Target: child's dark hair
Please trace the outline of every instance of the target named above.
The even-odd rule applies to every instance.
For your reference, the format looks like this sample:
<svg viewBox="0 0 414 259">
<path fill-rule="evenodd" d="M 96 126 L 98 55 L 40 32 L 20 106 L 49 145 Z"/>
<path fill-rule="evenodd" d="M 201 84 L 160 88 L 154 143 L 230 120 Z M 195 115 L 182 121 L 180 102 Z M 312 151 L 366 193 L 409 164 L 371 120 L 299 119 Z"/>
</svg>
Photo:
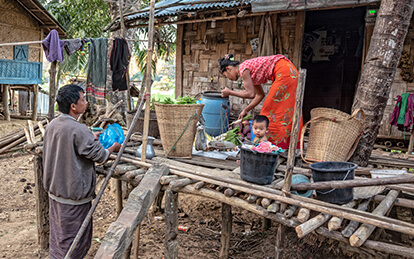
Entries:
<svg viewBox="0 0 414 259">
<path fill-rule="evenodd" d="M 84 91 L 80 86 L 72 84 L 70 84 L 64 86 L 60 88 L 57 94 L 56 100 L 58 104 L 59 111 L 60 111 L 65 114 L 69 114 L 71 104 L 73 103 L 76 104 L 80 97 L 79 91 L 84 93 Z"/>
<path fill-rule="evenodd" d="M 266 128 L 268 128 L 269 124 L 269 120 L 266 116 L 262 115 L 256 115 L 254 118 L 253 122 L 259 122 L 257 123 L 265 122 L 266 124 Z"/>
<path fill-rule="evenodd" d="M 228 66 L 236 66 L 240 64 L 240 62 L 234 60 L 233 54 L 227 54 L 225 57 L 220 59 L 219 62 L 219 70 L 221 75 L 224 72 Z"/>
</svg>

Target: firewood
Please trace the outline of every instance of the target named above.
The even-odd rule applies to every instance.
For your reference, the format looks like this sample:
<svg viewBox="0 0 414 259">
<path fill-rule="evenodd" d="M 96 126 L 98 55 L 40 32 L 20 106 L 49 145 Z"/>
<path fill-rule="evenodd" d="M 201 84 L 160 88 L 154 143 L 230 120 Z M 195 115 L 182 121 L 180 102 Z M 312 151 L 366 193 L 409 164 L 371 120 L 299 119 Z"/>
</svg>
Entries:
<svg viewBox="0 0 414 259">
<path fill-rule="evenodd" d="M 355 232 L 358 227 L 360 223 L 357 221 L 351 221 L 345 228 L 341 233 L 343 236 L 348 238 L 349 237 Z M 358 205 L 357 210 L 362 211 L 366 211 L 368 208 L 369 203 L 371 199 L 368 199 L 363 201 Z"/>
<path fill-rule="evenodd" d="M 343 220 L 343 218 L 337 217 L 332 217 L 328 224 L 328 228 L 330 232 L 331 231 L 339 229 L 341 227 Z M 352 208 L 356 205 L 356 201 L 352 201 L 347 203 L 341 206 L 345 207 Z"/>
<path fill-rule="evenodd" d="M 368 238 L 375 229 L 376 228 L 375 226 L 364 223 L 364 224 L 360 226 L 358 230 L 350 237 L 350 242 L 351 246 L 361 246 Z M 386 214 L 392 207 L 395 201 L 399 194 L 399 191 L 393 190 L 391 190 L 386 197 L 375 209 L 375 210 L 371 213 L 375 215 L 380 215 L 382 216 Z"/>
<path fill-rule="evenodd" d="M 306 208 L 300 208 L 297 216 L 298 221 L 302 223 L 306 222 L 308 220 L 310 216 L 310 210 Z"/>
<path fill-rule="evenodd" d="M 331 215 L 322 213 L 308 221 L 303 223 L 295 228 L 297 234 L 299 238 L 301 238 L 305 236 L 315 230 L 319 227 L 323 225 L 330 217 L 331 219 Z"/>
</svg>

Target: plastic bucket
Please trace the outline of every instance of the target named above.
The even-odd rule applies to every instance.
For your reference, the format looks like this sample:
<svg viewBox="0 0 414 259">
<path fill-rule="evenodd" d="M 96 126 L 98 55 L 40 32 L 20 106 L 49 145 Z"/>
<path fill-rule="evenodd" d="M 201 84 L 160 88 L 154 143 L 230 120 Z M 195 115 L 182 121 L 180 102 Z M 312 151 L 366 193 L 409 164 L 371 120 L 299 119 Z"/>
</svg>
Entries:
<svg viewBox="0 0 414 259">
<path fill-rule="evenodd" d="M 309 181 L 311 180 L 307 177 L 303 175 L 300 174 L 296 174 L 292 176 L 292 184 L 307 183 L 311 182 Z M 313 191 L 314 190 L 297 191 L 295 189 L 292 193 L 297 195 L 305 197 L 309 197 L 312 195 Z"/>
<path fill-rule="evenodd" d="M 230 110 L 230 102 L 228 97 L 221 97 L 221 92 L 215 91 L 207 91 L 202 93 L 202 97 L 200 103 L 205 105 L 202 112 L 205 122 L 205 132 L 211 136 L 217 136 L 228 131 L 228 126 Z"/>
<path fill-rule="evenodd" d="M 263 153 L 255 152 L 247 148 L 241 147 L 240 171 L 240 175 L 243 180 L 257 184 L 264 185 L 269 184 L 272 182 L 275 169 L 278 159 L 279 155 L 270 153 Z"/>
<path fill-rule="evenodd" d="M 337 181 L 354 180 L 354 172 L 358 165 L 353 163 L 348 162 L 336 161 L 331 161 L 329 162 L 322 162 L 311 164 L 310 167 L 312 170 L 312 175 L 314 182 L 329 181 Z M 340 204 L 344 204 L 352 200 L 353 200 L 353 188 L 345 188 L 343 189 L 328 189 L 316 190 L 317 199 L 320 200 L 332 203 Z"/>
<path fill-rule="evenodd" d="M 371 172 L 370 170 L 371 178 L 382 178 L 393 177 L 397 177 L 403 175 L 407 173 L 407 171 L 403 170 L 372 170 Z"/>
</svg>

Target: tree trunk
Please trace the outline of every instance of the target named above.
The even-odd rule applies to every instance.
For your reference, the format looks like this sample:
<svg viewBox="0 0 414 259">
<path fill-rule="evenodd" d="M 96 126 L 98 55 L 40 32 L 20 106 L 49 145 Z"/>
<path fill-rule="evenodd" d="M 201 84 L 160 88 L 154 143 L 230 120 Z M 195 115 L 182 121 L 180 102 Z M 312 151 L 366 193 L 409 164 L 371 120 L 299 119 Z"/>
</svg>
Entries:
<svg viewBox="0 0 414 259">
<path fill-rule="evenodd" d="M 370 45 L 362 72 L 355 98 L 352 110 L 363 109 L 366 115 L 366 121 L 363 135 L 351 160 L 361 166 L 366 166 L 370 157 L 383 115 L 395 74 L 397 68 L 412 15 L 414 5 L 414 1 L 410 0 L 383 0 L 380 7 Z"/>
</svg>

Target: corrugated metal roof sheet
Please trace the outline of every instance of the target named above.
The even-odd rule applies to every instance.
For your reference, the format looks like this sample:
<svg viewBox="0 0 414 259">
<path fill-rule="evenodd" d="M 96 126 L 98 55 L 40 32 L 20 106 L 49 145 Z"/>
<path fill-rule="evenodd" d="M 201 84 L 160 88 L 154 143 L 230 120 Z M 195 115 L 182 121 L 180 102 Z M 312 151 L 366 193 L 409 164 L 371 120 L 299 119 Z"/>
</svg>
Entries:
<svg viewBox="0 0 414 259">
<path fill-rule="evenodd" d="M 167 7 L 163 9 L 155 10 L 154 17 L 173 16 L 179 15 L 180 12 L 185 11 L 191 11 L 211 9 L 218 9 L 246 5 L 250 4 L 254 0 L 234 1 L 219 1 L 210 3 L 206 3 L 194 4 L 197 0 L 165 0 L 155 4 L 155 7 L 159 7 L 168 6 L 176 4 L 180 4 L 176 6 Z M 128 15 L 123 18 L 127 21 L 145 18 L 147 18 L 149 15 L 149 7 L 142 10 L 148 10 L 148 12 Z M 190 2 L 192 4 L 186 4 Z"/>
</svg>

